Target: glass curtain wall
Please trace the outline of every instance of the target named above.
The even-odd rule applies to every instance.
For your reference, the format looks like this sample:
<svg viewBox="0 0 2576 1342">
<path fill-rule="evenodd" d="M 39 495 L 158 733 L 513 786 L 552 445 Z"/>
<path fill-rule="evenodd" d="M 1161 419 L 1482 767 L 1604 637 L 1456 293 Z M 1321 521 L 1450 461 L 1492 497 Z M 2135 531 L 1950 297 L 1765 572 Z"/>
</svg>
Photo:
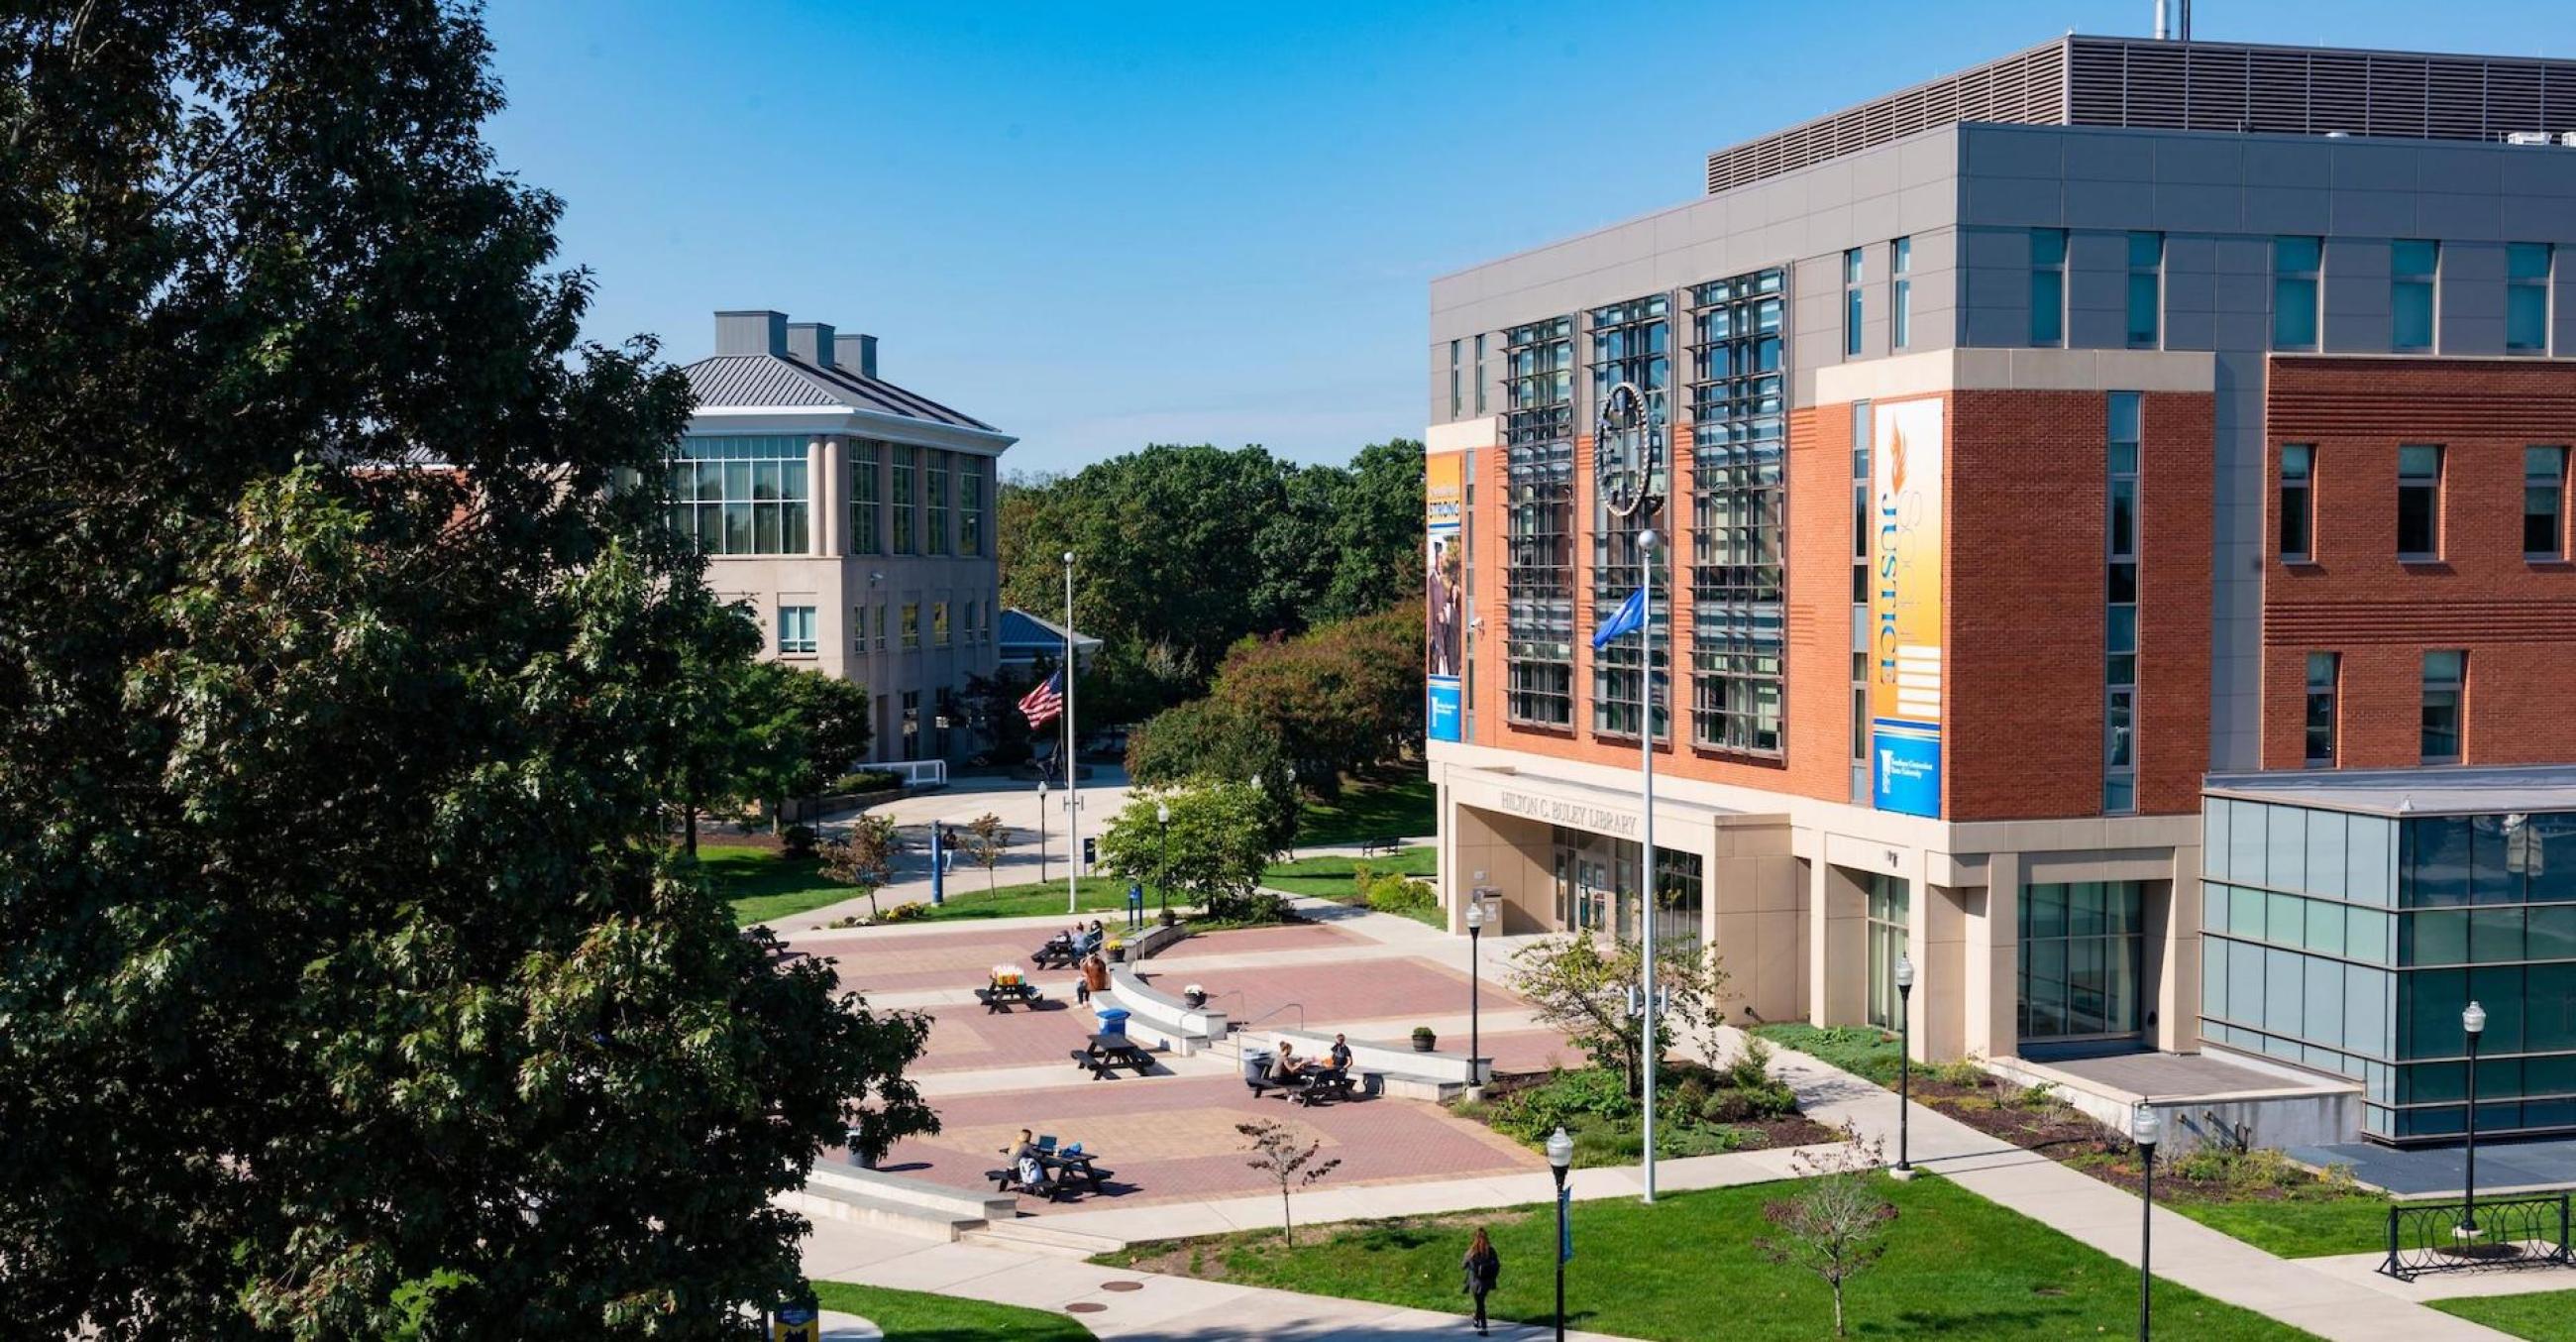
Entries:
<svg viewBox="0 0 2576 1342">
<path fill-rule="evenodd" d="M 1606 931 L 1621 939 L 1637 939 L 1641 934 L 1638 901 L 1640 844 L 1559 826 L 1553 830 L 1556 913 L 1560 926 L 1570 930 Z M 1698 854 L 1657 847 L 1656 854 L 1655 934 L 1659 947 L 1701 944 L 1705 885 L 1703 863 Z"/>
<path fill-rule="evenodd" d="M 1505 418 L 1508 562 L 1505 571 L 1507 715 L 1514 722 L 1563 728 L 1572 725 L 1573 617 L 1573 403 L 1572 316 L 1564 316 L 1505 331 Z"/>
<path fill-rule="evenodd" d="M 669 516 L 672 526 L 709 555 L 801 555 L 809 552 L 808 439 L 791 435 L 706 436 L 686 435 L 671 465 L 672 495 Z"/>
<path fill-rule="evenodd" d="M 1783 672 L 1785 657 L 1783 522 L 1785 518 L 1785 271 L 1772 268 L 1692 288 L 1691 457 L 1692 742 L 1703 747 L 1775 757 L 1782 753 Z"/>
<path fill-rule="evenodd" d="M 1644 393 L 1650 421 L 1645 450 L 1660 455 L 1668 424 L 1666 397 L 1670 380 L 1668 295 L 1657 294 L 1597 309 L 1588 314 L 1592 406 L 1598 411 L 1613 387 L 1628 382 Z M 1611 513 L 1606 491 L 1595 488 L 1592 548 L 1595 610 L 1611 612 L 1636 589 L 1644 572 L 1633 540 L 1638 530 L 1661 521 L 1642 507 L 1624 518 Z M 1593 653 L 1592 722 L 1594 733 L 1635 737 L 1641 732 L 1645 686 L 1635 642 L 1623 638 Z M 1670 583 L 1672 552 L 1668 545 L 1652 569 L 1657 682 L 1668 679 L 1671 650 Z M 1659 739 L 1669 736 L 1669 693 L 1658 693 L 1650 731 Z"/>
<path fill-rule="evenodd" d="M 2141 882 L 2035 883 L 2024 888 L 2019 909 L 2019 1032 L 2023 1042 L 2103 1040 L 2137 1036 L 2143 1029 L 2141 981 L 2144 973 L 2144 886 Z"/>
</svg>

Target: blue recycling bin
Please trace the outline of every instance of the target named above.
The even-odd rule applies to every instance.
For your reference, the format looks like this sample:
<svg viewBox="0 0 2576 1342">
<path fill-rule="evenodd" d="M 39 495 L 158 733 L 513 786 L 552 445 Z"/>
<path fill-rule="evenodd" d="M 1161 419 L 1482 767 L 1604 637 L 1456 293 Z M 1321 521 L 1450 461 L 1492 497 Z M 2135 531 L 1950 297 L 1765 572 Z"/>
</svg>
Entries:
<svg viewBox="0 0 2576 1342">
<path fill-rule="evenodd" d="M 1123 1008 L 1111 1006 L 1100 1008 L 1097 1013 L 1100 1028 L 1099 1032 L 1105 1035 L 1124 1036 L 1126 1031 L 1126 1025 L 1131 1013 Z"/>
</svg>

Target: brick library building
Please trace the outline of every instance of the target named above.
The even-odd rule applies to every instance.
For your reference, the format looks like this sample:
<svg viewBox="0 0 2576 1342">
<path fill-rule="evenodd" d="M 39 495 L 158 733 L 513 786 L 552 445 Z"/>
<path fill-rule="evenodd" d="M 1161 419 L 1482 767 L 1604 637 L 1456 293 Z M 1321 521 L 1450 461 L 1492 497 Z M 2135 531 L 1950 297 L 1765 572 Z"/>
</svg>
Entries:
<svg viewBox="0 0 2576 1342">
<path fill-rule="evenodd" d="M 1925 1060 L 1974 1055 L 2111 1115 L 2144 1095 L 2201 1097 L 2258 1141 L 2445 1141 L 2468 1120 L 2466 1005 L 2484 1008 L 2476 1103 L 2480 1134 L 2576 1132 L 2576 638 L 2568 495 L 2576 385 L 2576 62 L 2071 36 L 1707 156 L 1705 194 L 1678 207 L 1443 276 L 1430 286 L 1427 559 L 1431 759 L 1446 903 L 1485 899 L 1503 931 L 1578 930 L 1697 943 L 1723 958 L 1738 1019 L 1896 1025 L 1896 966 L 1912 964 L 1911 1046 Z M 1643 582 L 1652 585 L 1652 626 L 1595 650 L 1591 634 Z M 1654 852 L 1642 852 L 1641 732 L 1655 755 Z"/>
</svg>

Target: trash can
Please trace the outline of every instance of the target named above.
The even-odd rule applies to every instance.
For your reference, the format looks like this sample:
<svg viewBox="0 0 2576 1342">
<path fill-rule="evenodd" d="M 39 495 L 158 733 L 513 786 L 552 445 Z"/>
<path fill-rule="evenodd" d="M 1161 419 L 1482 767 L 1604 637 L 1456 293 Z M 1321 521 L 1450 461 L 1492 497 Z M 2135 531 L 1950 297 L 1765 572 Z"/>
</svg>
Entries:
<svg viewBox="0 0 2576 1342">
<path fill-rule="evenodd" d="M 1124 1037 L 1126 1031 L 1126 1023 L 1131 1013 L 1123 1008 L 1111 1006 L 1100 1008 L 1097 1013 L 1100 1034 Z"/>
<path fill-rule="evenodd" d="M 1242 1074 L 1247 1081 L 1258 1081 L 1267 1076 L 1273 1057 L 1271 1051 L 1258 1049 L 1247 1049 L 1242 1052 L 1241 1060 Z"/>
</svg>

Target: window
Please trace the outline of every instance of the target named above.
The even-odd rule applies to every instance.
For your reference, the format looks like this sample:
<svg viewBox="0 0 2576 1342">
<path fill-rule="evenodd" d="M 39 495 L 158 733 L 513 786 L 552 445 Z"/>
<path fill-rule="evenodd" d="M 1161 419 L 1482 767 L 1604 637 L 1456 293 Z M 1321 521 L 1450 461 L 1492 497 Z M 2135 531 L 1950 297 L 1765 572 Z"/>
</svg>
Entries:
<svg viewBox="0 0 2576 1342">
<path fill-rule="evenodd" d="M 1853 447 L 1852 530 L 1852 571 L 1851 600 L 1855 605 L 1865 606 L 1870 602 L 1869 571 L 1872 554 L 1873 532 L 1870 517 L 1870 458 L 1872 429 L 1871 402 L 1857 401 L 1851 404 L 1850 436 Z"/>
<path fill-rule="evenodd" d="M 868 623 L 868 608 L 864 606 L 855 606 L 850 609 L 850 627 L 852 631 L 852 640 L 851 651 L 856 654 L 865 654 L 869 646 Z"/>
<path fill-rule="evenodd" d="M 1865 905 L 1865 929 L 1868 965 L 1867 1011 L 1870 1024 L 1892 1029 L 1898 1025 L 1899 996 L 1895 988 L 1895 969 L 1906 956 L 1910 915 L 1910 886 L 1905 880 L 1882 873 L 1871 873 L 1867 878 Z"/>
<path fill-rule="evenodd" d="M 901 645 L 904 650 L 917 650 L 921 645 L 921 609 L 918 603 L 903 603 L 901 610 Z"/>
<path fill-rule="evenodd" d="M 1695 746 L 1776 757 L 1783 751 L 1785 442 L 1787 395 L 1782 362 L 1785 271 L 1771 268 L 1699 285 L 1689 291 L 1692 326 L 1690 404 L 1692 417 L 1690 586 L 1691 618 L 1691 737 Z"/>
<path fill-rule="evenodd" d="M 933 555 L 949 554 L 951 540 L 950 521 L 951 481 L 950 454 L 939 449 L 926 452 L 927 462 L 928 504 L 926 516 L 926 553 Z"/>
<path fill-rule="evenodd" d="M 2128 236 L 2126 311 L 2126 341 L 2131 348 L 2154 348 L 2160 340 L 2161 274 L 2164 235 L 2159 232 L 2131 232 Z"/>
<path fill-rule="evenodd" d="M 2278 541 L 2280 558 L 2285 562 L 2307 562 L 2312 556 L 2314 449 L 2312 445 L 2291 444 L 2282 446 L 2278 508 Z"/>
<path fill-rule="evenodd" d="M 2306 658 L 2305 730 L 2304 763 L 2311 767 L 2332 767 L 2336 760 L 2338 729 L 2338 704 L 2339 654 L 2332 652 L 2310 652 Z"/>
<path fill-rule="evenodd" d="M 986 518 L 985 507 L 986 459 L 961 455 L 957 479 L 959 490 L 959 518 L 960 530 L 958 554 L 969 557 L 983 557 L 985 553 Z"/>
<path fill-rule="evenodd" d="M 1592 310 L 1587 315 L 1594 406 L 1601 405 L 1614 387 L 1625 381 L 1644 393 L 1649 419 L 1645 449 L 1656 476 L 1661 477 L 1670 375 L 1668 295 L 1656 294 Z M 1646 579 L 1654 584 L 1655 657 L 1654 678 L 1660 687 L 1672 656 L 1670 582 L 1673 551 L 1660 549 L 1651 571 L 1640 567 L 1634 536 L 1649 521 L 1643 509 L 1623 518 L 1609 512 L 1606 497 L 1596 492 L 1592 550 L 1595 610 L 1611 611 Z M 1635 643 L 1620 641 L 1593 653 L 1592 728 L 1597 733 L 1633 737 L 1646 730 L 1661 738 L 1668 734 L 1669 696 L 1650 692 Z M 1659 478 L 1649 492 L 1666 494 Z M 1650 698 L 1653 706 L 1652 722 L 1644 721 Z"/>
<path fill-rule="evenodd" d="M 2511 243 L 2507 245 L 2506 349 L 2515 353 L 2546 353 L 2549 347 L 2550 287 L 2554 246 L 2549 243 Z"/>
<path fill-rule="evenodd" d="M 2106 813 L 2124 813 L 2136 810 L 2134 741 L 2137 705 L 2137 630 L 2139 562 L 2139 492 L 2138 461 L 2141 436 L 2141 396 L 2134 392 L 2114 392 L 2108 396 L 2106 595 L 2106 699 L 2103 804 Z"/>
<path fill-rule="evenodd" d="M 896 554 L 907 555 L 915 553 L 917 490 L 917 460 L 920 449 L 898 444 L 894 449 L 891 471 L 891 495 L 893 550 Z"/>
<path fill-rule="evenodd" d="M 944 600 L 931 604 L 932 646 L 943 647 L 951 646 L 952 638 L 949 603 Z"/>
<path fill-rule="evenodd" d="M 2421 755 L 2423 764 L 2457 763 L 2462 759 L 2461 712 L 2466 653 L 2458 650 L 2425 651 L 2422 660 Z"/>
<path fill-rule="evenodd" d="M 1891 259 L 1890 345 L 1892 349 L 1904 349 L 1910 345 L 1910 237 L 1895 238 L 1890 245 Z"/>
<path fill-rule="evenodd" d="M 783 654 L 811 654 L 816 652 L 815 608 L 809 605 L 783 606 L 778 611 L 778 651 Z"/>
<path fill-rule="evenodd" d="M 2067 232 L 2063 229 L 2033 229 L 2030 233 L 2031 267 L 2030 290 L 2030 342 L 2033 346 L 2050 347 L 2063 345 L 2065 327 Z"/>
<path fill-rule="evenodd" d="M 2144 884 L 2114 881 L 2027 885 L 2019 905 L 2019 1033 L 2024 1040 L 2101 1038 L 2134 1035 L 2143 1029 Z"/>
<path fill-rule="evenodd" d="M 2430 350 L 2434 346 L 2435 290 L 2439 250 L 2438 242 L 2426 240 L 2397 240 L 2391 244 L 2391 275 L 2392 349 L 2402 352 Z"/>
<path fill-rule="evenodd" d="M 874 607 L 873 632 L 873 641 L 875 650 L 881 652 L 886 650 L 888 645 L 888 605 L 881 602 Z"/>
<path fill-rule="evenodd" d="M 2440 496 L 2443 450 L 2438 445 L 2404 445 L 2399 448 L 2399 467 L 2397 525 L 2397 547 L 2400 560 L 2429 561 L 2439 559 L 2440 533 Z"/>
<path fill-rule="evenodd" d="M 2319 323 L 2321 244 L 2320 238 L 2286 236 L 2273 239 L 2272 347 L 2279 350 L 2312 350 L 2317 348 Z"/>
<path fill-rule="evenodd" d="M 2527 559 L 2553 561 L 2565 558 L 2565 531 L 2562 518 L 2568 455 L 2566 447 L 2530 447 L 2525 450 L 2523 522 L 2523 550 Z"/>
<path fill-rule="evenodd" d="M 799 555 L 809 553 L 808 445 L 805 437 L 790 435 L 710 437 L 685 435 L 671 467 L 672 502 L 668 514 L 672 526 L 704 553 L 718 555 Z"/>
<path fill-rule="evenodd" d="M 881 485 L 879 473 L 886 444 L 872 440 L 852 440 L 849 445 L 851 469 L 851 499 L 850 554 L 871 555 L 881 552 Z"/>
<path fill-rule="evenodd" d="M 1562 727 L 1572 722 L 1572 530 L 1573 470 L 1572 317 L 1562 316 L 1506 330 L 1504 375 L 1508 561 L 1505 569 L 1507 717 L 1517 723 Z"/>
<path fill-rule="evenodd" d="M 1864 317 L 1863 283 L 1865 274 L 1864 253 L 1859 247 L 1845 250 L 1843 261 L 1845 292 L 1844 315 L 1844 353 L 1846 357 L 1857 357 L 1862 351 L 1862 328 Z"/>
<path fill-rule="evenodd" d="M 1487 397 L 1485 371 L 1487 336 L 1482 333 L 1474 337 L 1473 394 L 1475 413 L 1481 416 L 1487 412 Z"/>
<path fill-rule="evenodd" d="M 1449 419 L 1456 420 L 1462 416 L 1462 341 L 1454 339 L 1449 342 L 1449 378 Z"/>
</svg>

